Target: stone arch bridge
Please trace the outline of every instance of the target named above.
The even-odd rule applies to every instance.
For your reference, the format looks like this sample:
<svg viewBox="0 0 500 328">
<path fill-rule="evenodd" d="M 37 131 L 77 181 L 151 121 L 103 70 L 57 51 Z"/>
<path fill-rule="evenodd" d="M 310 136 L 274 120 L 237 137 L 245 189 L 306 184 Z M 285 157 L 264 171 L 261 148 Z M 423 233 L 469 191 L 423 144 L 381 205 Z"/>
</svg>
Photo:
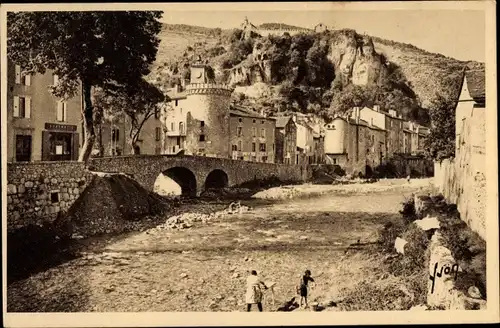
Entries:
<svg viewBox="0 0 500 328">
<path fill-rule="evenodd" d="M 161 173 L 172 179 L 181 186 L 183 195 L 198 196 L 203 191 L 209 188 L 219 188 L 235 186 L 257 179 L 264 179 L 276 177 L 282 181 L 304 181 L 310 176 L 307 166 L 277 164 L 271 163 L 261 163 L 221 158 L 180 155 L 136 155 L 132 156 L 121 156 L 90 159 L 91 170 L 105 172 L 121 172 L 130 175 L 139 183 L 148 190 L 153 190 L 156 179 Z"/>
</svg>

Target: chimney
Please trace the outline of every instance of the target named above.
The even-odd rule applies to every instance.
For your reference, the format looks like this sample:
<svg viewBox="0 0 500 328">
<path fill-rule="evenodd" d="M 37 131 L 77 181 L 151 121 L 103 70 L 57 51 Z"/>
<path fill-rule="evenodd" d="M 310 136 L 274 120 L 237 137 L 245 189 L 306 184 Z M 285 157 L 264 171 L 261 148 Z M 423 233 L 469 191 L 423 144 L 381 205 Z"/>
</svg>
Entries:
<svg viewBox="0 0 500 328">
<path fill-rule="evenodd" d="M 379 113 L 380 109 L 379 105 L 374 105 L 373 108 L 377 113 L 378 111 Z"/>
</svg>

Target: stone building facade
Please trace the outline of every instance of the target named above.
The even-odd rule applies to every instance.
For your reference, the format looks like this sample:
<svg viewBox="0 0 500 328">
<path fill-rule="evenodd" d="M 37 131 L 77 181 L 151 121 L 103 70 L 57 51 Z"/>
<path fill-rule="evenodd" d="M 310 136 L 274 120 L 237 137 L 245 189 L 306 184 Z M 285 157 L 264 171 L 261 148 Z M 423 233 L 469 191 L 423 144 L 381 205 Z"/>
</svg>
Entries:
<svg viewBox="0 0 500 328">
<path fill-rule="evenodd" d="M 327 164 L 339 165 L 342 168 L 349 174 L 366 174 L 373 170 L 382 163 L 386 155 L 386 148 L 385 144 L 386 136 L 386 131 L 363 120 L 358 117 L 355 119 L 348 117 L 336 117 L 330 123 L 326 125 L 325 134 L 325 159 Z"/>
<path fill-rule="evenodd" d="M 48 70 L 45 74 L 24 75 L 20 66 L 15 64 L 9 60 L 7 66 L 7 162 L 51 161 L 77 160 L 82 142 L 82 130 L 81 117 L 83 100 L 81 96 L 81 92 L 77 92 L 75 96 L 67 100 L 57 98 L 50 93 L 49 87 L 58 83 L 58 77 Z"/>
<path fill-rule="evenodd" d="M 185 90 L 186 94 L 185 107 L 187 111 L 186 122 L 185 153 L 194 155 L 230 158 L 229 143 L 229 112 L 230 100 L 233 89 L 227 85 L 212 83 L 207 75 L 207 66 L 200 64 L 195 65 L 191 65 L 191 79 Z"/>
<path fill-rule="evenodd" d="M 472 70 L 464 72 L 461 92 L 457 104 L 455 112 L 455 122 L 456 146 L 455 157 L 434 163 L 434 184 L 450 203 L 456 204 L 462 220 L 466 222 L 472 230 L 476 231 L 482 238 L 486 240 L 486 215 L 496 215 L 496 209 L 491 207 L 491 212 L 488 212 L 488 196 L 486 186 L 487 165 L 486 140 L 486 109 L 485 70 Z"/>
<path fill-rule="evenodd" d="M 97 153 L 100 143 L 103 148 L 103 156 L 116 156 L 133 154 L 131 142 L 131 119 L 127 116 L 123 114 L 117 117 L 106 117 L 100 127 L 100 131 L 97 135 L 97 140 L 94 146 L 94 153 Z M 162 125 L 160 121 L 159 111 L 150 117 L 143 123 L 137 142 L 138 154 L 161 154 L 161 141 Z"/>
<path fill-rule="evenodd" d="M 296 164 L 297 140 L 297 126 L 291 116 L 280 116 L 275 118 L 276 122 L 275 143 L 275 159 L 276 163 L 287 164 Z"/>
<path fill-rule="evenodd" d="M 187 111 L 186 102 L 187 96 L 183 87 L 179 85 L 173 88 L 166 93 L 168 98 L 166 106 L 161 118 L 163 127 L 162 142 L 162 154 L 175 154 L 186 148 L 186 133 Z"/>
<path fill-rule="evenodd" d="M 270 118 L 240 106 L 232 106 L 230 112 L 230 120 L 229 125 L 230 135 L 231 155 L 232 159 L 247 160 L 245 161 L 274 163 L 276 150 L 275 141 L 276 120 L 272 118 Z"/>
</svg>

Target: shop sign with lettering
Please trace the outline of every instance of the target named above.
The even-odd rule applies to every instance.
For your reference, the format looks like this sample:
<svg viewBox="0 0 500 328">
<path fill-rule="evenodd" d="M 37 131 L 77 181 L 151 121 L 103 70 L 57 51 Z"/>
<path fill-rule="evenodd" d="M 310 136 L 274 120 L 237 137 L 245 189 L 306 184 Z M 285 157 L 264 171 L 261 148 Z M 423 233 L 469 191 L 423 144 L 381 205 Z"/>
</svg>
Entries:
<svg viewBox="0 0 500 328">
<path fill-rule="evenodd" d="M 52 123 L 45 123 L 45 129 L 48 130 L 52 130 L 70 132 L 74 132 L 77 130 L 77 126 L 75 125 L 68 125 Z"/>
</svg>

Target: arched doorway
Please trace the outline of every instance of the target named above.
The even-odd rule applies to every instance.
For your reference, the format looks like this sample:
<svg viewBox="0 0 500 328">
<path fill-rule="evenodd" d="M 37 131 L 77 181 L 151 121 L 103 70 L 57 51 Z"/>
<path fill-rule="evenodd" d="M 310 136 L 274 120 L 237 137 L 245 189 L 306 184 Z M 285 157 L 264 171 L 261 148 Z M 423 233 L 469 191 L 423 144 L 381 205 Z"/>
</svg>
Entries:
<svg viewBox="0 0 500 328">
<path fill-rule="evenodd" d="M 155 192 L 163 196 L 171 197 L 174 196 L 187 196 L 192 197 L 196 196 L 196 188 L 197 184 L 195 175 L 189 169 L 182 167 L 173 167 L 161 173 L 157 178 L 155 182 L 154 189 Z"/>
<path fill-rule="evenodd" d="M 206 179 L 205 184 L 205 190 L 214 189 L 219 189 L 226 188 L 228 185 L 228 178 L 227 174 L 223 171 L 219 169 L 216 169 L 209 173 Z"/>
</svg>

